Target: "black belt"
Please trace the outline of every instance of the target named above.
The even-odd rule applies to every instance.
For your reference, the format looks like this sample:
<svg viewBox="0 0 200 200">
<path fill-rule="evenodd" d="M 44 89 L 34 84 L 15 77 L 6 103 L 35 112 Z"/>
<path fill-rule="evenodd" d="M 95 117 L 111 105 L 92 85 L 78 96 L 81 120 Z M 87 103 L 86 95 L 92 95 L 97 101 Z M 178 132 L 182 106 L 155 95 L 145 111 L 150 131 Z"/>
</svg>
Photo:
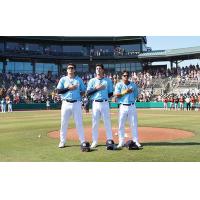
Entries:
<svg viewBox="0 0 200 200">
<path fill-rule="evenodd" d="M 93 100 L 96 102 L 107 102 L 109 100 Z"/>
<path fill-rule="evenodd" d="M 70 103 L 74 103 L 79 101 L 77 100 L 69 100 L 65 99 L 63 101 L 69 102 Z"/>
<path fill-rule="evenodd" d="M 122 104 L 120 105 L 129 106 L 134 105 L 134 103 L 130 103 L 132 104 Z"/>
</svg>

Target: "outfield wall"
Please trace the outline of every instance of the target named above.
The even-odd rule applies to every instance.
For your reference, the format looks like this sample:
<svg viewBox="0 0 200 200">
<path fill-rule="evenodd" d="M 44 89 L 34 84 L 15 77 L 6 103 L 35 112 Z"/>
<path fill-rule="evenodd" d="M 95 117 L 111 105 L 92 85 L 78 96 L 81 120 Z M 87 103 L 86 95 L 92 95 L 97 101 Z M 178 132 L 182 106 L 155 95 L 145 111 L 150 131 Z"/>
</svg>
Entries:
<svg viewBox="0 0 200 200">
<path fill-rule="evenodd" d="M 136 102 L 136 107 L 139 108 L 163 108 L 163 102 Z M 118 104 L 116 103 L 111 102 L 110 104 L 111 108 L 118 108 Z"/>
<path fill-rule="evenodd" d="M 46 104 L 44 103 L 34 103 L 32 104 L 13 104 L 13 110 L 45 110 L 46 108 Z M 136 102 L 136 107 L 139 108 L 163 108 L 163 102 Z M 59 109 L 61 108 L 61 104 L 59 104 L 51 103 L 50 106 L 51 109 Z M 118 108 L 118 104 L 116 103 L 110 102 L 110 107 L 113 108 Z M 168 106 L 169 108 L 169 104 L 168 102 Z M 183 106 L 186 107 L 186 105 Z"/>
</svg>

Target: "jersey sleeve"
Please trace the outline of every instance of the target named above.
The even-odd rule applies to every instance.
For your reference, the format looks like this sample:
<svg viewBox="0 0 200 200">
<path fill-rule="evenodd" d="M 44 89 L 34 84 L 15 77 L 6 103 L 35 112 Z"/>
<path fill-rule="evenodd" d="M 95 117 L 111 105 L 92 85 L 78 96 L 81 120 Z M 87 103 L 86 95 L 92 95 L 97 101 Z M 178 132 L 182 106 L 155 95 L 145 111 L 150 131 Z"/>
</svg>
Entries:
<svg viewBox="0 0 200 200">
<path fill-rule="evenodd" d="M 119 83 L 117 83 L 115 87 L 114 95 L 115 94 L 120 94 L 121 92 L 121 84 Z"/>
<path fill-rule="evenodd" d="M 89 80 L 87 87 L 87 91 L 91 90 L 92 88 L 93 90 L 93 79 Z"/>
<path fill-rule="evenodd" d="M 57 89 L 64 89 L 64 86 L 63 79 L 62 77 L 59 81 L 58 86 L 57 84 Z"/>
</svg>

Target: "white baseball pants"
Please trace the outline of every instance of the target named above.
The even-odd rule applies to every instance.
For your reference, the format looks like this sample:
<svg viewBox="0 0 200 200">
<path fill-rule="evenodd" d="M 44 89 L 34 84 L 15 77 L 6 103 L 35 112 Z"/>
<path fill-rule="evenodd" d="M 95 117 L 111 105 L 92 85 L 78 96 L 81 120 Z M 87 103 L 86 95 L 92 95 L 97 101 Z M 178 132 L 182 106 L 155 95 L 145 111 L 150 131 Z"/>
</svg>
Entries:
<svg viewBox="0 0 200 200">
<path fill-rule="evenodd" d="M 64 101 L 62 102 L 61 111 L 61 120 L 60 137 L 60 142 L 65 143 L 66 141 L 68 125 L 71 116 L 72 114 L 76 125 L 76 127 L 79 137 L 80 143 L 85 142 L 84 134 L 84 130 L 83 126 L 82 117 L 81 103 L 80 101 L 72 103 Z"/>
<path fill-rule="evenodd" d="M 164 109 L 167 110 L 168 106 L 167 107 L 167 102 L 164 102 Z"/>
<path fill-rule="evenodd" d="M 183 110 L 184 108 L 184 103 L 182 102 L 180 102 L 180 109 Z"/>
<path fill-rule="evenodd" d="M 124 142 L 125 134 L 125 125 L 127 118 L 130 125 L 132 137 L 134 142 L 139 142 L 138 139 L 138 120 L 137 111 L 135 105 L 136 104 L 128 106 L 124 105 L 121 104 L 119 110 L 119 142 Z"/>
<path fill-rule="evenodd" d="M 12 112 L 12 105 L 10 104 L 8 104 L 8 112 Z"/>
<path fill-rule="evenodd" d="M 112 132 L 111 124 L 110 113 L 109 103 L 108 101 L 104 102 L 97 102 L 93 101 L 92 108 L 92 138 L 93 142 L 98 142 L 98 133 L 99 121 L 102 116 L 102 118 L 104 123 L 106 134 L 107 140 L 109 139 L 113 139 Z"/>
<path fill-rule="evenodd" d="M 2 105 L 1 106 L 1 112 L 6 112 L 6 105 L 4 104 Z"/>
</svg>

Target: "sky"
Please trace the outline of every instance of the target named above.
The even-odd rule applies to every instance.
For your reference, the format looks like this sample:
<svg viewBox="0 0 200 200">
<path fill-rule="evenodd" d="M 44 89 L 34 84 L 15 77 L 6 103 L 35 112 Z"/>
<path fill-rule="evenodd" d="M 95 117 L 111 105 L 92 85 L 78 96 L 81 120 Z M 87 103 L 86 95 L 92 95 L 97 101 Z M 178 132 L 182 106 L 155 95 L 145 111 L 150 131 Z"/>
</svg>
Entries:
<svg viewBox="0 0 200 200">
<path fill-rule="evenodd" d="M 162 50 L 171 49 L 182 48 L 191 47 L 200 46 L 200 36 L 147 36 L 147 46 L 152 48 L 152 50 Z M 180 66 L 184 66 L 192 64 L 196 65 L 198 62 L 200 65 L 200 59 L 196 59 L 194 60 L 190 60 L 184 61 L 179 64 Z M 170 64 L 169 62 L 158 62 L 152 64 L 167 64 L 169 68 Z"/>
</svg>

